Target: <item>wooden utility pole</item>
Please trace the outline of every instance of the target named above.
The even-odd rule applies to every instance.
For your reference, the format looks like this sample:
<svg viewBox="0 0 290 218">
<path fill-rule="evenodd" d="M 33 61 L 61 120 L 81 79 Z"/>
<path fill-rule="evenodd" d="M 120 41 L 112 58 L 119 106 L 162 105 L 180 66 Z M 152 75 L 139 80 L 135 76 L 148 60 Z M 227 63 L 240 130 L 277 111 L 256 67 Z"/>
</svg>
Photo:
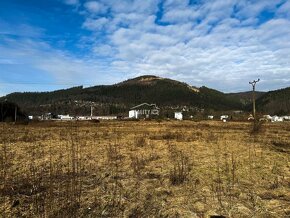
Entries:
<svg viewBox="0 0 290 218">
<path fill-rule="evenodd" d="M 17 120 L 17 106 L 15 106 L 15 124 Z"/>
<path fill-rule="evenodd" d="M 255 100 L 255 89 L 256 83 L 260 81 L 260 79 L 256 80 L 254 80 L 251 82 L 248 83 L 251 84 L 253 89 L 252 90 L 252 95 L 253 109 L 253 116 L 255 121 L 256 119 L 256 115 Z"/>
<path fill-rule="evenodd" d="M 91 106 L 91 119 L 93 115 L 93 106 Z"/>
</svg>

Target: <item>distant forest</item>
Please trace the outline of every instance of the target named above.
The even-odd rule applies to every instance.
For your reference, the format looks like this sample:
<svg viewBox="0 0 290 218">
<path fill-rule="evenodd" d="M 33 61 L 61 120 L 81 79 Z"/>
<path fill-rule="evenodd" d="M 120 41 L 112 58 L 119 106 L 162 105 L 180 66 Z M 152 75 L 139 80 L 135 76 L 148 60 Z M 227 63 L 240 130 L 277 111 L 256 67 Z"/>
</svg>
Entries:
<svg viewBox="0 0 290 218">
<path fill-rule="evenodd" d="M 17 121 L 22 121 L 26 119 L 26 114 L 22 112 L 19 106 L 14 103 L 9 102 L 7 101 L 3 101 L 5 102 L 0 102 L 0 122 L 13 121 L 15 121 L 15 117 Z"/>
<path fill-rule="evenodd" d="M 162 109 L 173 107 L 174 108 L 181 108 L 184 106 L 207 110 L 219 111 L 238 110 L 251 111 L 251 92 L 225 94 L 219 91 L 205 87 L 196 88 L 188 85 L 188 84 L 173 80 L 151 76 L 141 76 L 115 85 L 99 86 L 84 88 L 82 86 L 50 92 L 37 92 L 13 93 L 1 98 L 0 101 L 6 100 L 17 103 L 23 110 L 30 113 L 30 115 L 39 115 L 47 112 L 51 112 L 57 114 L 86 115 L 90 115 L 91 105 L 94 109 L 94 114 L 103 115 L 126 115 L 131 107 L 144 102 L 157 104 Z M 290 87 L 288 88 L 265 93 L 261 92 L 257 92 L 257 110 L 264 113 L 277 114 L 281 115 L 290 113 Z"/>
</svg>

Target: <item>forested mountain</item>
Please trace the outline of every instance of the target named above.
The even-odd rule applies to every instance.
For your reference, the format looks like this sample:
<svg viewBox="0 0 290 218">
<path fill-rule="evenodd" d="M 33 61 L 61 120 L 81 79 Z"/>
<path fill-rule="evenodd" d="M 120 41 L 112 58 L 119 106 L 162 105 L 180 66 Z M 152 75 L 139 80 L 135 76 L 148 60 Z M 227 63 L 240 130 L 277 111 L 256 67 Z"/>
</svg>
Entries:
<svg viewBox="0 0 290 218">
<path fill-rule="evenodd" d="M 14 103 L 10 102 L 6 101 L 0 102 L 0 122 L 7 121 L 15 121 L 15 119 L 18 121 L 22 121 L 26 119 L 26 114 L 23 113 L 19 107 L 19 106 Z"/>
<path fill-rule="evenodd" d="M 286 88 L 273 91 L 270 91 L 266 93 L 259 98 L 256 100 L 257 110 L 262 112 L 274 115 L 274 114 L 279 115 L 289 115 L 290 113 L 290 87 Z"/>
<path fill-rule="evenodd" d="M 37 92 L 13 93 L 1 98 L 0 101 L 6 100 L 17 103 L 23 110 L 33 115 L 51 112 L 58 114 L 89 115 L 91 106 L 94 106 L 94 113 L 99 115 L 112 114 L 127 114 L 129 108 L 133 106 L 144 102 L 157 104 L 160 108 L 181 108 L 185 106 L 193 108 L 219 111 L 234 110 L 251 110 L 251 92 L 237 93 L 226 94 L 203 86 L 199 88 L 191 86 L 185 83 L 169 79 L 149 75 L 135 78 L 113 85 L 97 86 L 86 88 L 78 87 L 50 92 Z M 265 113 L 290 113 L 289 106 L 290 88 L 274 91 L 266 93 L 257 92 L 257 110 Z"/>
<path fill-rule="evenodd" d="M 226 94 L 231 97 L 239 99 L 240 101 L 243 105 L 247 105 L 251 103 L 252 101 L 252 91 L 248 91 L 246 92 L 230 93 Z M 264 92 L 256 91 L 255 94 L 255 99 L 257 99 L 263 96 L 266 92 Z"/>
<path fill-rule="evenodd" d="M 86 88 L 78 87 L 50 92 L 37 92 L 15 93 L 10 94 L 2 98 L 17 103 L 25 110 L 32 114 L 39 114 L 45 112 L 63 113 L 78 114 L 89 113 L 90 109 L 90 105 L 93 105 L 97 114 L 114 114 L 125 113 L 131 107 L 137 104 L 145 102 L 151 103 L 155 103 L 160 107 L 192 106 L 198 108 L 220 110 L 241 109 L 242 105 L 239 100 L 231 97 L 221 92 L 205 87 L 198 88 L 190 86 L 188 84 L 173 80 L 152 76 L 143 76 L 125 81 L 117 84 L 104 86 L 97 86 Z"/>
</svg>

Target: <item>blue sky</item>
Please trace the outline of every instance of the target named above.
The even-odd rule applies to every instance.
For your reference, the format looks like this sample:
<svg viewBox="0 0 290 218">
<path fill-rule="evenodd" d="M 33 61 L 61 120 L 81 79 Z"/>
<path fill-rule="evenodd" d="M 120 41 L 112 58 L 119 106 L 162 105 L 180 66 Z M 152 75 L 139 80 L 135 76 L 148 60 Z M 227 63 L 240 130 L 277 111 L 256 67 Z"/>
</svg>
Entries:
<svg viewBox="0 0 290 218">
<path fill-rule="evenodd" d="M 47 91 L 79 85 L 89 86 L 103 84 L 112 84 L 130 78 L 146 74 L 150 74 L 182 81 L 195 86 L 206 86 L 226 92 L 246 91 L 250 89 L 248 82 L 259 77 L 261 81 L 257 86 L 257 90 L 271 90 L 290 86 L 290 0 L 153 0 L 24 0 L 0 0 L 0 96 L 17 91 Z"/>
</svg>

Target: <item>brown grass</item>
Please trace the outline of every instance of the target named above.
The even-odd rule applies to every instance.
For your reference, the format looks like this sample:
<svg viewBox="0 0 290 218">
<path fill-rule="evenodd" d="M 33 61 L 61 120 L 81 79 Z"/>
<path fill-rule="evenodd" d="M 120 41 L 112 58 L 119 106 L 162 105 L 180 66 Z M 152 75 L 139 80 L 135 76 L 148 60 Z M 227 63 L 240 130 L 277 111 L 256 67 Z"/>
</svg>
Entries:
<svg viewBox="0 0 290 218">
<path fill-rule="evenodd" d="M 290 215 L 289 203 L 290 197 L 289 151 L 290 147 L 290 123 L 264 123 L 262 131 L 252 134 L 252 127 L 250 123 L 192 122 L 188 121 L 178 122 L 173 121 L 163 122 L 121 122 L 54 122 L 34 123 L 26 126 L 5 124 L 0 124 L 0 215 L 4 217 L 209 217 L 213 215 L 223 215 L 227 217 L 286 217 Z"/>
</svg>

